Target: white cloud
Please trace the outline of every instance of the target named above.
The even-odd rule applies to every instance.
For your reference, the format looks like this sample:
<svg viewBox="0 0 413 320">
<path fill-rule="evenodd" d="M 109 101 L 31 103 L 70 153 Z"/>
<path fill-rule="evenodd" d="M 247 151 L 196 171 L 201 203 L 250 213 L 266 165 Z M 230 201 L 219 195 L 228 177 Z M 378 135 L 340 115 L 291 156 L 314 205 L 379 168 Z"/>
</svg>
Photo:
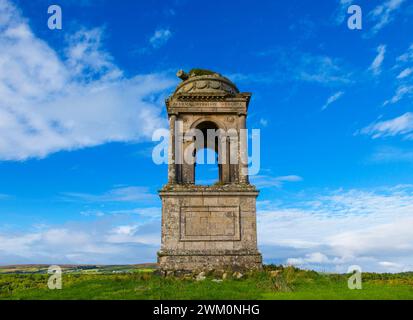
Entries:
<svg viewBox="0 0 413 320">
<path fill-rule="evenodd" d="M 102 194 L 92 194 L 84 193 L 66 192 L 62 194 L 69 200 L 74 200 L 90 202 L 134 202 L 153 201 L 157 199 L 157 196 L 149 191 L 148 187 L 130 186 L 125 187 L 118 187 L 108 191 Z"/>
<path fill-rule="evenodd" d="M 381 4 L 375 7 L 369 14 L 370 18 L 375 24 L 372 29 L 372 33 L 374 34 L 381 30 L 381 29 L 392 21 L 393 21 L 395 13 L 406 0 L 386 0 Z"/>
<path fill-rule="evenodd" d="M 125 235 L 133 235 L 137 228 L 137 226 L 135 225 L 126 225 L 124 226 L 119 226 L 112 230 L 114 234 Z"/>
<path fill-rule="evenodd" d="M 390 100 L 386 100 L 383 104 L 384 106 L 390 104 L 394 104 L 398 102 L 404 98 L 405 96 L 410 94 L 413 93 L 413 85 L 407 85 L 403 84 L 398 87 L 395 94 L 394 95 Z"/>
<path fill-rule="evenodd" d="M 147 207 L 145 208 L 124 209 L 122 210 L 114 210 L 109 212 L 110 214 L 119 215 L 138 215 L 138 216 L 147 218 L 152 219 L 156 218 L 156 219 L 160 218 L 161 214 L 161 208 L 157 207 Z"/>
<path fill-rule="evenodd" d="M 130 215 L 145 219 L 145 221 L 160 219 L 161 215 L 161 207 L 137 207 L 139 208 L 126 209 L 108 210 L 94 209 L 84 210 L 79 213 L 83 216 L 90 217 L 118 216 L 122 217 Z M 75 194 L 74 198 L 68 197 L 72 200 L 76 200 L 88 202 L 114 202 L 118 203 L 125 202 L 138 202 L 142 205 L 144 203 L 151 202 L 156 198 L 152 195 L 148 195 L 148 197 L 137 196 L 137 198 L 133 197 L 135 198 L 125 200 L 125 198 L 113 198 L 109 201 L 107 197 L 102 200 L 101 196 L 85 194 Z M 144 199 L 137 200 L 138 197 L 142 197 Z"/>
<path fill-rule="evenodd" d="M 393 70 L 397 70 L 398 74 L 395 81 L 396 85 L 396 90 L 392 98 L 387 100 L 382 104 L 385 106 L 390 104 L 394 104 L 400 101 L 405 97 L 409 98 L 413 96 L 413 80 L 411 76 L 413 73 L 413 43 L 405 53 L 404 53 L 396 58 L 397 63 L 394 65 Z"/>
<path fill-rule="evenodd" d="M 254 176 L 250 177 L 252 183 L 258 188 L 264 188 L 281 187 L 284 183 L 289 182 L 299 182 L 303 180 L 303 178 L 299 176 L 295 175 L 281 176 L 277 177 L 273 177 L 266 175 L 258 175 Z"/>
<path fill-rule="evenodd" d="M 292 265 L 298 265 L 298 266 L 310 264 L 322 264 L 331 263 L 330 259 L 324 254 L 319 252 L 313 252 L 315 253 L 310 253 L 305 255 L 305 257 L 295 258 L 291 258 L 287 259 L 287 264 Z M 333 262 L 335 262 L 334 259 Z"/>
<path fill-rule="evenodd" d="M 309 82 L 313 82 L 327 85 L 328 84 L 336 84 L 338 83 L 345 84 L 350 82 L 349 78 L 350 74 L 344 71 L 340 64 L 337 60 L 332 58 L 328 56 L 320 56 L 307 54 L 303 54 L 298 65 L 295 65 L 296 71 L 296 79 L 303 81 Z"/>
<path fill-rule="evenodd" d="M 79 213 L 83 216 L 90 217 L 103 217 L 105 214 L 106 213 L 101 210 L 84 210 Z"/>
<path fill-rule="evenodd" d="M 142 141 L 150 138 L 154 129 L 165 126 L 165 121 L 161 116 L 161 103 L 153 102 L 153 96 L 162 95 L 175 81 L 163 74 L 136 75 L 131 77 L 125 77 L 122 71 L 115 64 L 110 54 L 101 48 L 102 30 L 96 29 L 79 31 L 68 39 L 68 46 L 65 51 L 65 57 L 61 57 L 45 42 L 35 36 L 16 8 L 6 0 L 0 0 L 0 160 L 22 160 L 32 157 L 44 157 L 51 153 L 63 150 L 71 150 L 99 145 L 109 142 Z"/>
<path fill-rule="evenodd" d="M 160 220 L 129 224 L 120 224 L 114 219 L 100 218 L 96 221 L 85 223 L 69 223 L 59 226 L 46 226 L 39 230 L 29 231 L 25 233 L 11 232 L 5 233 L 0 232 L 0 264 L 38 263 L 51 264 L 114 264 L 129 264 L 151 262 L 156 262 L 156 252 L 160 246 Z"/>
<path fill-rule="evenodd" d="M 153 48 L 158 48 L 166 44 L 166 43 L 172 36 L 172 32 L 168 29 L 157 29 L 149 40 L 149 41 Z"/>
<path fill-rule="evenodd" d="M 344 93 L 343 91 L 339 91 L 337 92 L 328 98 L 326 102 L 322 108 L 322 110 L 323 110 L 327 109 L 329 105 L 333 103 L 342 97 Z"/>
<path fill-rule="evenodd" d="M 98 77 L 102 80 L 118 79 L 123 75 L 122 71 L 113 63 L 113 58 L 109 53 L 104 51 L 102 47 L 103 30 L 99 28 L 95 28 L 90 30 L 83 29 L 68 37 L 68 46 L 66 49 L 66 53 L 67 59 L 66 64 L 73 74 L 74 76 L 78 76 L 82 79 L 92 79 Z"/>
<path fill-rule="evenodd" d="M 413 68 L 407 68 L 403 70 L 402 70 L 398 76 L 397 75 L 397 79 L 403 79 L 409 76 L 413 73 Z"/>
<path fill-rule="evenodd" d="M 379 45 L 377 49 L 377 55 L 369 68 L 369 70 L 373 72 L 374 75 L 377 75 L 381 73 L 381 67 L 384 60 L 386 50 L 386 46 L 384 45 Z"/>
<path fill-rule="evenodd" d="M 354 72 L 350 66 L 342 59 L 330 56 L 311 53 L 285 47 L 272 47 L 254 53 L 258 57 L 269 59 L 274 59 L 275 63 L 273 67 L 264 72 L 251 75 L 247 75 L 239 73 L 228 74 L 229 78 L 236 82 L 255 83 L 270 85 L 274 83 L 299 82 L 304 82 L 329 87 L 334 87 L 346 85 L 350 85 L 353 83 L 352 76 Z"/>
<path fill-rule="evenodd" d="M 262 127 L 267 127 L 268 125 L 268 120 L 263 118 L 260 118 L 259 122 Z"/>
<path fill-rule="evenodd" d="M 358 190 L 339 190 L 310 197 L 311 201 L 296 200 L 295 204 L 286 208 L 275 204 L 273 208 L 260 211 L 258 217 L 258 240 L 264 251 L 264 259 L 276 259 L 280 263 L 287 263 L 299 265 L 303 267 L 342 272 L 346 272 L 348 267 L 353 264 L 361 265 L 364 271 L 404 271 L 413 269 L 413 235 L 411 231 L 413 227 L 413 186 L 395 186 L 368 191 Z M 382 261 L 387 261 L 400 266 L 395 270 L 393 266 L 383 265 Z"/>
<path fill-rule="evenodd" d="M 402 269 L 404 267 L 401 264 L 387 261 L 382 261 L 378 263 L 380 264 L 378 265 L 385 267 L 387 269 L 394 270 L 396 272 Z"/>
<path fill-rule="evenodd" d="M 400 135 L 404 136 L 405 139 L 413 139 L 413 113 L 408 112 L 396 118 L 388 120 L 376 122 L 364 128 L 358 132 L 362 134 L 371 135 L 373 139 L 384 137 L 390 137 Z"/>
<path fill-rule="evenodd" d="M 407 51 L 408 52 L 406 52 L 398 57 L 397 56 L 397 61 L 402 62 L 408 62 L 412 60 L 413 60 L 413 44 L 411 44 Z"/>
<path fill-rule="evenodd" d="M 260 85 L 268 84 L 274 81 L 273 76 L 269 74 L 263 73 L 250 73 L 246 74 L 240 73 L 229 73 L 224 75 L 226 76 L 226 77 L 235 83 L 240 84 L 262 84 Z"/>
<path fill-rule="evenodd" d="M 349 265 L 358 264 L 365 271 L 394 272 L 413 270 L 413 185 L 398 185 L 398 186 L 378 188 L 368 191 L 353 189 L 318 192 L 310 195 L 301 193 L 286 206 L 282 203 L 267 202 L 264 208 L 258 209 L 258 241 L 266 262 L 273 262 L 297 265 L 301 267 L 326 271 L 346 272 Z M 22 233 L 0 231 L 0 264 L 31 263 L 75 263 L 92 264 L 129 263 L 154 262 L 160 246 L 160 217 L 149 221 L 139 220 L 132 216 L 129 220 L 116 217 L 109 218 L 105 215 L 87 223 L 68 223 L 58 226 L 44 226 L 39 230 Z"/>
<path fill-rule="evenodd" d="M 160 244 L 160 232 L 154 232 L 150 234 L 141 235 L 139 231 L 142 225 L 133 224 L 131 225 L 125 225 L 119 226 L 111 230 L 106 237 L 106 241 L 110 243 L 136 243 L 140 244 L 151 245 L 155 247 Z M 156 254 L 154 251 L 154 255 Z"/>
<path fill-rule="evenodd" d="M 405 150 L 400 148 L 390 147 L 381 147 L 373 153 L 369 160 L 373 162 L 413 162 L 413 150 Z"/>
<path fill-rule="evenodd" d="M 334 15 L 334 19 L 336 24 L 342 24 L 347 16 L 347 11 L 350 5 L 351 6 L 353 4 L 354 0 L 339 0 L 339 6 Z"/>
</svg>

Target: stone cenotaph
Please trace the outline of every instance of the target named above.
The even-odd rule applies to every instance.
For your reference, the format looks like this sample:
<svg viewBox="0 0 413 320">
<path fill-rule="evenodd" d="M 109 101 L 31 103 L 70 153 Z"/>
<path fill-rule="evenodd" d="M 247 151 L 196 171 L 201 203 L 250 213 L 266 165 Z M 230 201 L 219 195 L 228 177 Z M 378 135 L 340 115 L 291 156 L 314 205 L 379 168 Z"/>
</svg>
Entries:
<svg viewBox="0 0 413 320">
<path fill-rule="evenodd" d="M 162 229 L 161 248 L 158 254 L 158 263 L 162 271 L 246 270 L 258 269 L 262 268 L 262 257 L 257 248 L 256 213 L 256 199 L 259 193 L 255 187 L 248 182 L 248 164 L 240 160 L 248 154 L 247 147 L 241 143 L 241 131 L 246 129 L 246 120 L 251 93 L 240 93 L 235 84 L 225 77 L 209 70 L 194 69 L 187 73 L 181 70 L 177 74 L 182 81 L 171 96 L 166 101 L 170 130 L 170 137 L 168 155 L 168 182 L 159 192 L 162 203 Z M 219 181 L 211 186 L 195 185 L 195 172 L 197 163 L 196 152 L 199 145 L 208 146 L 211 141 L 216 142 L 214 148 L 218 155 Z M 210 136 L 211 130 L 216 135 Z M 204 134 L 200 139 L 198 133 Z"/>
</svg>

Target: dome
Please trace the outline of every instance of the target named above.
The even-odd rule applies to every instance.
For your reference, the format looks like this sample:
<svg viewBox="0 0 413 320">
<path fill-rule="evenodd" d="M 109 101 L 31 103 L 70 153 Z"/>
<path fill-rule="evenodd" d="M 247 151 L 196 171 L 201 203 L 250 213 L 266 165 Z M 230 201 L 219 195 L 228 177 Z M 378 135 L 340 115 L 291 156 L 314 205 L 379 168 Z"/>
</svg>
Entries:
<svg viewBox="0 0 413 320">
<path fill-rule="evenodd" d="M 173 95 L 216 95 L 223 96 L 234 95 L 240 92 L 232 81 L 218 73 L 209 70 L 197 69 L 192 69 L 188 74 L 182 70 L 178 71 L 177 76 L 184 81 L 178 85 Z"/>
</svg>

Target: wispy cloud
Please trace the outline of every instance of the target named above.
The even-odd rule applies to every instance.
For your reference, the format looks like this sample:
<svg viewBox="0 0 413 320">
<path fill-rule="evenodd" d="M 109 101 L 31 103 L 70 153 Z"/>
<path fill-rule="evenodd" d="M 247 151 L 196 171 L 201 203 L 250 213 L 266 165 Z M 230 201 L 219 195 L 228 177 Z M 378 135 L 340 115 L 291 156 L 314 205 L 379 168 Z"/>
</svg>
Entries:
<svg viewBox="0 0 413 320">
<path fill-rule="evenodd" d="M 144 218 L 146 222 L 147 221 L 155 219 L 159 219 L 161 215 L 161 207 L 137 207 L 139 208 L 111 210 L 107 209 L 94 209 L 84 210 L 79 213 L 83 216 L 90 217 L 118 216 L 120 217 L 129 216 L 135 216 L 140 218 Z M 130 192 L 128 192 L 128 195 L 125 199 L 125 197 L 101 196 L 92 195 L 75 193 L 76 194 L 69 194 L 70 200 L 76 200 L 88 202 L 93 202 L 97 203 L 102 202 L 137 202 L 141 204 L 152 202 L 153 198 L 150 194 L 142 199 L 139 198 L 143 197 L 141 195 L 132 197 L 130 196 Z M 72 199 L 71 195 L 74 195 Z M 103 197 L 103 200 L 99 199 Z"/>
<path fill-rule="evenodd" d="M 404 98 L 413 96 L 413 79 L 411 76 L 413 73 L 413 45 L 411 45 L 406 52 L 397 57 L 396 63 L 391 70 L 396 71 L 395 80 L 395 91 L 394 96 L 384 102 L 383 105 L 394 104 L 400 101 Z"/>
<path fill-rule="evenodd" d="M 413 68 L 407 68 L 403 70 L 402 70 L 397 77 L 397 79 L 402 79 L 406 78 L 412 74 L 413 72 Z"/>
<path fill-rule="evenodd" d="M 100 217 L 96 221 L 84 223 L 69 223 L 57 226 L 45 226 L 40 230 L 34 230 L 23 233 L 17 232 L 0 233 L 0 250 L 1 264 L 32 263 L 57 264 L 111 264 L 115 261 L 119 264 L 129 264 L 151 262 L 156 262 L 156 253 L 160 245 L 160 220 L 145 222 L 126 222 L 120 223 L 115 220 L 104 220 Z"/>
<path fill-rule="evenodd" d="M 119 215 L 135 215 L 151 219 L 156 218 L 156 219 L 160 218 L 161 214 L 161 208 L 159 207 L 146 207 L 144 208 L 136 208 L 130 209 L 116 210 L 110 211 L 110 214 Z"/>
<path fill-rule="evenodd" d="M 295 175 L 282 176 L 274 177 L 266 175 L 259 175 L 255 176 L 251 176 L 251 182 L 259 188 L 271 188 L 275 187 L 277 188 L 281 187 L 284 183 L 293 182 L 299 182 L 303 180 L 303 178 L 299 176 Z"/>
<path fill-rule="evenodd" d="M 294 258 L 289 258 L 285 261 L 288 265 L 292 265 L 304 267 L 310 265 L 316 265 L 337 264 L 342 262 L 342 259 L 336 257 L 332 258 L 330 258 L 326 255 L 322 253 L 318 252 L 313 252 L 315 253 L 307 253 L 304 257 Z"/>
<path fill-rule="evenodd" d="M 339 4 L 337 9 L 333 16 L 335 23 L 338 25 L 343 23 L 346 17 L 348 7 L 353 4 L 354 0 L 338 0 Z"/>
<path fill-rule="evenodd" d="M 295 19 L 295 20 L 289 27 L 290 32 L 294 32 L 299 39 L 303 39 L 308 40 L 306 39 L 314 38 L 316 35 L 317 28 L 317 24 L 312 20 L 307 17 L 300 17 L 302 18 Z"/>
<path fill-rule="evenodd" d="M 362 129 L 358 133 L 369 135 L 374 139 L 385 137 L 402 136 L 406 139 L 411 140 L 413 139 L 413 113 L 409 112 L 393 119 L 382 121 L 376 122 Z"/>
<path fill-rule="evenodd" d="M 242 83 L 249 84 L 254 83 L 263 84 L 270 83 L 274 80 L 271 76 L 271 75 L 260 73 L 261 74 L 253 73 L 246 74 L 238 73 L 230 73 L 225 76 L 228 77 L 232 81 L 236 83 Z"/>
<path fill-rule="evenodd" d="M 161 106 L 149 99 L 150 96 L 163 95 L 176 81 L 164 74 L 151 74 L 126 77 L 108 52 L 102 46 L 103 30 L 97 28 L 90 30 L 82 29 L 73 35 L 67 37 L 67 46 L 62 57 L 45 42 L 34 35 L 27 22 L 11 2 L 2 0 L 0 8 L 0 60 L 6 62 L 0 64 L 0 144 L 0 160 L 23 160 L 33 157 L 44 157 L 54 152 L 95 146 L 109 142 L 141 141 L 150 139 L 154 129 L 165 126 L 166 122 L 161 116 Z"/>
<path fill-rule="evenodd" d="M 306 195 L 302 193 L 292 201 L 293 205 L 286 205 L 268 200 L 265 207 L 258 212 L 258 241 L 266 262 L 288 263 L 311 269 L 346 272 L 349 265 L 358 264 L 366 271 L 382 271 L 391 272 L 413 270 L 413 235 L 411 231 L 413 227 L 413 185 L 399 185 L 398 186 L 378 188 L 367 191 L 355 189 L 351 190 L 318 191 Z M 136 216 L 130 221 L 115 219 L 109 220 L 105 217 L 96 217 L 93 222 L 45 226 L 38 230 L 24 232 L 4 231 L 0 232 L 0 255 L 2 264 L 19 263 L 70 263 L 97 264 L 149 262 L 155 261 L 160 244 L 160 218 L 149 221 L 136 221 Z M 285 180 L 297 180 L 297 178 L 288 178 Z"/>
<path fill-rule="evenodd" d="M 384 106 L 390 104 L 394 104 L 398 102 L 404 98 L 405 96 L 410 94 L 413 93 L 413 85 L 409 85 L 403 84 L 398 87 L 395 94 L 394 95 L 391 99 L 387 100 L 383 103 Z"/>
<path fill-rule="evenodd" d="M 151 193 L 147 187 L 131 186 L 126 187 L 118 187 L 101 194 L 92 194 L 86 193 L 66 192 L 62 195 L 69 200 L 75 200 L 89 202 L 135 202 L 152 201 L 158 198 L 154 195 L 156 194 Z"/>
<path fill-rule="evenodd" d="M 394 16 L 397 11 L 406 0 L 387 0 L 382 3 L 374 8 L 369 14 L 370 19 L 375 23 L 372 29 L 372 34 L 375 34 L 388 24 L 394 19 Z"/>
<path fill-rule="evenodd" d="M 262 127 L 267 127 L 268 125 L 268 120 L 264 118 L 260 118 L 259 123 Z"/>
<path fill-rule="evenodd" d="M 279 204 L 258 213 L 258 239 L 265 256 L 267 260 L 275 259 L 277 263 L 289 263 L 312 269 L 346 272 L 348 267 L 353 264 L 360 265 L 364 271 L 402 271 L 413 270 L 413 235 L 410 230 L 413 226 L 413 186 L 406 185 L 373 189 L 369 191 L 355 189 L 347 190 L 326 191 L 317 195 L 305 196 L 310 201 L 302 200 L 297 200 L 293 206 L 285 207 Z M 391 269 L 389 265 L 383 265 L 383 260 L 399 265 L 398 270 Z"/>
<path fill-rule="evenodd" d="M 408 62 L 413 60 L 413 44 L 411 44 L 407 51 L 401 55 L 397 57 L 397 61 L 402 62 Z"/>
<path fill-rule="evenodd" d="M 158 48 L 166 44 L 168 40 L 172 37 L 172 32 L 168 29 L 157 29 L 154 33 L 149 40 L 150 43 L 153 48 Z"/>
<path fill-rule="evenodd" d="M 80 212 L 81 215 L 87 217 L 101 217 L 105 216 L 105 212 L 104 212 L 101 210 L 85 210 Z"/>
<path fill-rule="evenodd" d="M 379 45 L 377 49 L 377 55 L 369 68 L 369 70 L 373 72 L 374 75 L 379 75 L 381 72 L 381 67 L 385 57 L 386 50 L 386 46 L 384 45 Z"/>
<path fill-rule="evenodd" d="M 411 150 L 407 150 L 399 148 L 386 146 L 388 147 L 381 147 L 373 153 L 369 160 L 371 162 L 377 162 L 382 163 L 382 162 L 386 163 L 387 162 L 412 162 L 413 164 L 413 151 Z"/>
<path fill-rule="evenodd" d="M 103 49 L 102 44 L 104 30 L 100 28 L 95 28 L 90 30 L 86 29 L 81 29 L 74 34 L 68 36 L 68 45 L 65 51 L 67 59 L 66 63 L 72 74 L 72 76 L 77 76 L 83 79 L 90 79 L 97 78 L 101 80 L 116 80 L 123 76 L 123 72 L 114 64 L 113 57 Z"/>
<path fill-rule="evenodd" d="M 308 82 L 313 82 L 322 84 L 327 85 L 327 84 L 348 83 L 350 82 L 350 74 L 345 71 L 340 65 L 338 61 L 328 56 L 320 56 L 314 55 L 306 54 L 302 56 L 298 65 L 296 65 L 296 79 Z"/>
<path fill-rule="evenodd" d="M 352 72 L 344 61 L 338 58 L 330 56 L 311 53 L 307 52 L 303 52 L 296 48 L 293 51 L 291 48 L 278 47 L 260 51 L 256 53 L 257 56 L 267 59 L 274 59 L 276 67 L 268 71 L 268 73 L 262 74 L 255 78 L 264 83 L 268 83 L 276 81 L 280 81 L 284 82 L 289 81 L 313 83 L 328 87 L 340 85 L 347 85 L 352 83 Z"/>
<path fill-rule="evenodd" d="M 344 93 L 343 91 L 339 91 L 337 92 L 328 98 L 326 102 L 322 108 L 322 110 L 323 110 L 327 109 L 330 105 L 339 99 L 344 95 Z"/>
</svg>

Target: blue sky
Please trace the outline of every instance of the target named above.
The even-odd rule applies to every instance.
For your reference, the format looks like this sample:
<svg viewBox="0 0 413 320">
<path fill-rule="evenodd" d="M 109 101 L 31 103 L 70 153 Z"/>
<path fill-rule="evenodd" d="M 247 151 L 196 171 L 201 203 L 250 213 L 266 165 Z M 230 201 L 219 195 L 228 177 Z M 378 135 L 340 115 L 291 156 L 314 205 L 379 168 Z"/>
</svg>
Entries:
<svg viewBox="0 0 413 320">
<path fill-rule="evenodd" d="M 29 263 L 134 263 L 155 261 L 160 239 L 160 202 L 156 192 L 166 181 L 167 167 L 154 165 L 151 158 L 153 130 L 167 126 L 164 100 L 179 82 L 174 73 L 179 69 L 208 68 L 228 76 L 241 90 L 253 93 L 248 120 L 248 127 L 261 129 L 261 172 L 251 180 L 262 190 L 258 202 L 258 229 L 259 245 L 266 262 L 287 263 L 318 270 L 347 271 L 348 266 L 358 263 L 364 270 L 395 271 L 413 270 L 413 104 L 413 4 L 407 0 L 350 1 L 236 1 L 208 1 L 132 1 L 87 0 L 81 1 L 0 1 L 0 264 Z M 362 6 L 363 30 L 350 30 L 347 26 L 347 9 L 352 3 Z M 49 30 L 47 9 L 50 4 L 60 4 L 63 12 L 63 30 Z M 204 170 L 206 180 L 210 171 Z"/>
</svg>

